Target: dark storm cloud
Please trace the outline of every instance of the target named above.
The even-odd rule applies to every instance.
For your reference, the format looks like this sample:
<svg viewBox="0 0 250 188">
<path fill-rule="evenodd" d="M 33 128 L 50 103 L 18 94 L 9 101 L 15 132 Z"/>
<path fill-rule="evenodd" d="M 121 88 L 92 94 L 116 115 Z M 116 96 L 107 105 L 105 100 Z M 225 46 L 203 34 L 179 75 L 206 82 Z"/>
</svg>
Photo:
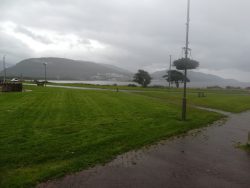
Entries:
<svg viewBox="0 0 250 188">
<path fill-rule="evenodd" d="M 10 21 L 18 25 L 15 31 L 25 34 L 34 40 L 49 44 L 52 42 L 50 38 L 35 32 L 41 30 L 45 30 L 55 32 L 59 35 L 63 36 L 68 34 L 77 36 L 79 45 L 91 45 L 91 40 L 95 40 L 107 47 L 102 50 L 88 52 L 67 51 L 68 57 L 78 59 L 98 60 L 99 62 L 109 63 L 133 70 L 140 68 L 146 68 L 151 71 L 167 67 L 169 54 L 173 54 L 175 59 L 181 57 L 181 49 L 184 45 L 185 35 L 186 0 L 145 0 L 135 1 L 129 0 L 125 1 L 121 0 L 50 0 L 21 0 L 17 1 L 11 0 L 1 2 L 1 13 L 0 22 Z M 211 70 L 236 69 L 240 71 L 250 71 L 248 56 L 250 47 L 250 25 L 248 24 L 250 2 L 246 0 L 191 0 L 191 22 L 190 45 L 192 49 L 192 56 L 201 62 L 201 69 Z M 20 54 L 50 55 L 55 53 L 48 51 L 39 53 L 35 53 L 27 47 L 25 48 L 16 48 L 16 59 L 21 58 Z M 22 41 L 12 39 L 11 43 L 5 43 L 6 48 L 12 51 L 7 45 L 24 45 Z"/>
</svg>

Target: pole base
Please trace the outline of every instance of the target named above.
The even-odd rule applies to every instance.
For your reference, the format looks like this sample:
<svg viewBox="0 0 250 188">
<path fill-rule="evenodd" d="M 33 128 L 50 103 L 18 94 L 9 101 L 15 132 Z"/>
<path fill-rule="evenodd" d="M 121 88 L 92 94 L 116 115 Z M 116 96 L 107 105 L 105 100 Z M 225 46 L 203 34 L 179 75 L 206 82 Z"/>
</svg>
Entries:
<svg viewBox="0 0 250 188">
<path fill-rule="evenodd" d="M 248 143 L 250 146 L 250 130 L 248 133 Z"/>
<path fill-rule="evenodd" d="M 186 119 L 186 100 L 187 102 L 186 98 L 183 98 L 182 101 L 182 120 L 185 121 Z"/>
</svg>

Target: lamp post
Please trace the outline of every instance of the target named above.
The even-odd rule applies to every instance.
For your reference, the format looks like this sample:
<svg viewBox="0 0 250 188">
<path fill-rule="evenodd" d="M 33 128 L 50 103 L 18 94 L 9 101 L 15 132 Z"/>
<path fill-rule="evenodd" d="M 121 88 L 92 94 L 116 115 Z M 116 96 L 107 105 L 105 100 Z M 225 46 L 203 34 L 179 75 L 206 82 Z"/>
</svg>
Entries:
<svg viewBox="0 0 250 188">
<path fill-rule="evenodd" d="M 168 77 L 169 81 L 169 88 L 171 88 L 171 75 L 172 61 L 172 55 L 170 55 L 170 60 L 169 73 L 169 79 Z"/>
<path fill-rule="evenodd" d="M 46 87 L 47 79 L 47 63 L 45 62 L 43 63 L 44 67 L 44 75 L 45 85 Z"/>
<path fill-rule="evenodd" d="M 5 54 L 3 57 L 3 67 L 4 75 L 4 79 L 3 80 L 5 84 L 6 81 L 6 67 L 5 58 Z"/>
<path fill-rule="evenodd" d="M 190 0 L 188 0 L 187 5 L 187 15 L 186 32 L 186 39 L 185 52 L 185 56 L 186 64 L 188 60 L 189 40 L 189 30 L 190 14 Z M 184 74 L 184 88 L 183 92 L 182 107 L 182 120 L 186 120 L 186 100 L 187 102 L 186 95 L 186 89 L 187 79 L 186 81 L 187 75 L 187 68 L 185 65 Z"/>
</svg>

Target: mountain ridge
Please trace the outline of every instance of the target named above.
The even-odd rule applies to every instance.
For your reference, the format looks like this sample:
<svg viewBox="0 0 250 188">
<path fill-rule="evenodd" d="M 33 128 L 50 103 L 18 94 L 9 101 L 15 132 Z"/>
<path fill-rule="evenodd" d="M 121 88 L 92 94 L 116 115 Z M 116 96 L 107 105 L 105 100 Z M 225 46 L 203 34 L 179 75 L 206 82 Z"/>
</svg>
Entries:
<svg viewBox="0 0 250 188">
<path fill-rule="evenodd" d="M 15 65 L 7 69 L 7 75 L 10 77 L 19 77 L 22 73 L 23 77 L 38 79 L 44 77 L 45 70 L 43 63 L 47 62 L 47 79 L 64 80 L 92 80 L 99 79 L 103 80 L 110 79 L 125 80 L 129 80 L 132 74 L 128 71 L 120 68 L 113 65 L 109 65 L 92 62 L 91 61 L 75 60 L 63 58 L 51 57 L 43 57 L 41 58 L 32 58 L 26 59 L 21 61 Z"/>
<path fill-rule="evenodd" d="M 241 82 L 237 80 L 233 79 L 226 79 L 216 75 L 203 73 L 202 72 L 194 71 L 188 71 L 187 77 L 190 79 L 190 82 L 187 84 L 191 87 L 199 87 L 218 86 L 224 87 L 229 86 L 233 86 L 238 87 L 238 86 L 242 87 L 246 87 L 250 85 L 250 83 L 246 82 Z M 157 71 L 151 74 L 151 75 L 154 80 L 160 81 L 164 81 L 166 80 L 162 77 L 165 75 L 166 75 L 166 70 L 162 70 L 164 71 Z"/>
</svg>

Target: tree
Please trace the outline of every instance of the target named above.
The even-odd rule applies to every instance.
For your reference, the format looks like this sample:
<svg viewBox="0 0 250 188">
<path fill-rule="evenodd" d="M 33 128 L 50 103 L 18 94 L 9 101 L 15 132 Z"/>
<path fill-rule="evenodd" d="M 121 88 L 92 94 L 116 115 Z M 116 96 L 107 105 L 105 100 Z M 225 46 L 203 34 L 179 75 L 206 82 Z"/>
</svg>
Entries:
<svg viewBox="0 0 250 188">
<path fill-rule="evenodd" d="M 176 88 L 179 88 L 179 84 L 180 82 L 183 83 L 184 81 L 184 79 L 185 77 L 183 73 L 176 70 L 170 70 L 172 71 L 167 71 L 167 75 L 162 76 L 167 79 L 166 80 L 172 84 L 174 82 L 176 86 Z M 188 82 L 190 81 L 187 77 L 186 80 Z"/>
<path fill-rule="evenodd" d="M 143 87 L 147 87 L 148 85 L 149 84 L 150 84 L 152 78 L 150 77 L 149 73 L 143 70 L 138 70 L 138 72 L 134 75 L 134 79 L 133 81 L 143 86 Z"/>
</svg>

